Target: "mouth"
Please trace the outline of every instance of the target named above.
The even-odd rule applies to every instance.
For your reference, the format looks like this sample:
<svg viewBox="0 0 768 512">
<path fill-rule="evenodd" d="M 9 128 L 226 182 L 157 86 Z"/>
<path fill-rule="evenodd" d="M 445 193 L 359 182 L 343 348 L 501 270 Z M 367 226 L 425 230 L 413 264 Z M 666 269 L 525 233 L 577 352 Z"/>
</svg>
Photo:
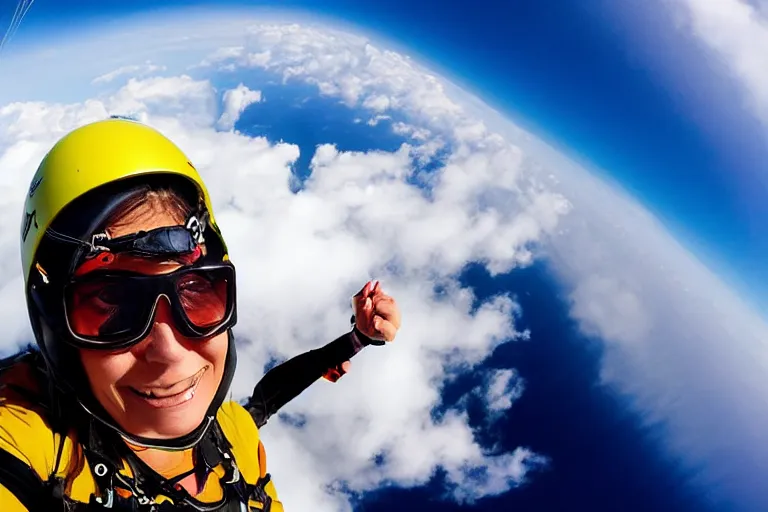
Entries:
<svg viewBox="0 0 768 512">
<path fill-rule="evenodd" d="M 208 367 L 206 366 L 190 377 L 169 385 L 143 386 L 140 388 L 128 386 L 133 395 L 155 408 L 164 408 L 177 406 L 192 400 L 199 384 Z"/>
</svg>

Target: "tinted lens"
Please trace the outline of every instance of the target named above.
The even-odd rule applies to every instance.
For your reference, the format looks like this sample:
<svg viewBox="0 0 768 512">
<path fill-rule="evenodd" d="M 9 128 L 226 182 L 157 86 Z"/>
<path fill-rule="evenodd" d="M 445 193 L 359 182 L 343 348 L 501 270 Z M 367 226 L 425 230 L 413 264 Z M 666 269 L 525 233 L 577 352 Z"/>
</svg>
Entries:
<svg viewBox="0 0 768 512">
<path fill-rule="evenodd" d="M 71 283 L 65 288 L 65 305 L 68 323 L 73 334 L 88 341 L 104 346 L 137 341 L 147 327 L 154 307 L 161 293 L 168 295 L 176 313 L 177 328 L 187 337 L 205 336 L 231 318 L 234 305 L 234 270 L 228 266 L 209 268 L 191 268 L 169 274 L 154 275 L 108 274 L 91 274 L 82 280 Z"/>
<path fill-rule="evenodd" d="M 87 338 L 104 338 L 127 337 L 134 334 L 146 325 L 146 317 L 153 304 L 152 297 L 145 297 L 140 283 L 136 281 L 104 277 L 71 284 L 66 291 L 66 306 L 69 324 L 72 330 L 76 335 Z"/>
<path fill-rule="evenodd" d="M 194 270 L 181 275 L 176 282 L 176 291 L 179 302 L 189 322 L 198 329 L 208 329 L 216 326 L 226 319 L 230 308 L 230 290 L 232 274 L 227 267 L 209 270 Z"/>
</svg>

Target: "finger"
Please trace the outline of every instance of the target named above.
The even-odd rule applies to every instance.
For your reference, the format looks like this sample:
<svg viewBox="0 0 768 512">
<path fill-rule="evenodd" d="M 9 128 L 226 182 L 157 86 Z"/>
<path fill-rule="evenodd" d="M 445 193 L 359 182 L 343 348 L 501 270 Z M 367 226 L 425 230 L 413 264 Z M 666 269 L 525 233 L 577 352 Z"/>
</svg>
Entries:
<svg viewBox="0 0 768 512">
<path fill-rule="evenodd" d="M 323 376 L 323 378 L 331 382 L 336 382 L 344 375 L 348 372 L 351 367 L 351 362 L 347 360 L 333 368 L 328 369 Z"/>
<path fill-rule="evenodd" d="M 377 314 L 390 315 L 399 310 L 397 303 L 394 299 L 388 296 L 385 296 L 381 298 L 374 298 L 372 302 L 373 302 L 373 309 L 372 313 Z"/>
<path fill-rule="evenodd" d="M 395 302 L 379 302 L 375 307 L 374 315 L 380 316 L 384 319 L 392 323 L 397 328 L 399 328 L 401 323 L 401 316 L 399 308 Z"/>
<path fill-rule="evenodd" d="M 368 304 L 370 293 L 372 289 L 372 282 L 368 281 L 358 293 L 353 296 L 352 301 L 352 305 L 356 312 L 358 308 L 365 308 Z"/>
<path fill-rule="evenodd" d="M 361 289 L 359 292 L 354 295 L 354 298 L 364 298 L 370 295 L 372 288 L 373 281 L 368 281 Z"/>
<path fill-rule="evenodd" d="M 394 298 L 382 292 L 382 293 L 373 296 L 372 299 L 375 305 L 379 303 L 388 302 L 394 302 L 395 300 Z"/>
<path fill-rule="evenodd" d="M 398 330 L 395 325 L 388 321 L 380 317 L 376 317 L 374 321 L 374 325 L 377 332 L 376 338 L 386 340 L 384 341 L 390 342 L 394 340 L 396 336 Z"/>
<path fill-rule="evenodd" d="M 372 299 L 374 296 L 374 289 L 378 282 L 379 281 L 373 280 L 369 280 L 366 284 L 353 298 L 355 302 L 360 304 L 365 303 L 366 299 Z"/>
<path fill-rule="evenodd" d="M 338 380 L 341 376 L 340 372 L 334 368 L 327 370 L 326 372 L 323 376 L 324 379 L 332 383 L 334 383 L 338 381 Z"/>
</svg>

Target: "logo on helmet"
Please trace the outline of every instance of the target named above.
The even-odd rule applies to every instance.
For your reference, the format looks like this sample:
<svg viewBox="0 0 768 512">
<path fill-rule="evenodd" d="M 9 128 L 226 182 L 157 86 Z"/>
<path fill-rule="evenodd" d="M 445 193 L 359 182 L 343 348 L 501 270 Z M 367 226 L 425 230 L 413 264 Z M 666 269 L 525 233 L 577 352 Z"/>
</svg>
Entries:
<svg viewBox="0 0 768 512">
<path fill-rule="evenodd" d="M 43 175 L 41 175 L 31 183 L 28 194 L 30 198 L 32 198 L 43 180 Z"/>
<path fill-rule="evenodd" d="M 38 224 L 36 218 L 36 210 L 29 213 L 25 213 L 25 219 L 22 228 L 22 243 L 25 242 L 28 235 L 31 227 L 34 222 L 35 229 L 38 229 Z"/>
</svg>

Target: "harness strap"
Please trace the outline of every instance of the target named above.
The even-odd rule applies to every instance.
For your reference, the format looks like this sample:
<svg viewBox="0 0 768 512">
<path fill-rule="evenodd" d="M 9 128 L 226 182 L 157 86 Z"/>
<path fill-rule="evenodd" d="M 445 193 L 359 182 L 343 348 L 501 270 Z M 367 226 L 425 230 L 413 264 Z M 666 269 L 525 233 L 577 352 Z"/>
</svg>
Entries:
<svg viewBox="0 0 768 512">
<path fill-rule="evenodd" d="M 0 483 L 5 487 L 30 511 L 45 510 L 55 510 L 56 506 L 53 502 L 50 488 L 31 467 L 7 451 L 0 449 Z"/>
<path fill-rule="evenodd" d="M 254 500 L 263 504 L 262 512 L 270 512 L 272 504 L 272 498 L 266 493 L 266 486 L 271 479 L 271 475 L 268 472 L 264 477 L 260 478 L 255 485 L 249 484 L 247 485 L 249 493 L 249 497 Z"/>
<path fill-rule="evenodd" d="M 135 495 L 129 498 L 122 497 L 112 489 L 102 497 L 91 496 L 89 503 L 77 502 L 55 491 L 57 481 L 45 482 L 25 463 L 8 452 L 0 448 L 0 484 L 4 485 L 29 511 L 56 510 L 62 509 L 74 512 L 87 512 L 108 511 L 113 512 L 132 511 L 161 512 L 180 509 L 179 505 L 166 502 L 159 504 L 141 500 Z M 272 477 L 268 474 L 255 484 L 246 484 L 248 497 L 263 504 L 262 512 L 270 512 L 273 500 L 266 492 L 266 486 Z M 236 500 L 228 500 L 228 503 L 205 507 L 209 510 L 230 511 L 241 511 L 243 506 Z M 94 472 L 94 478 L 105 478 L 107 474 L 100 477 Z M 225 483 L 225 489 L 233 485 Z"/>
<path fill-rule="evenodd" d="M 115 491 L 115 486 L 122 487 L 131 492 L 140 506 L 159 507 L 150 496 L 165 495 L 174 503 L 173 507 L 202 512 L 211 511 L 241 510 L 241 504 L 245 504 L 253 493 L 253 489 L 244 481 L 231 452 L 231 445 L 224 435 L 218 421 L 214 421 L 211 427 L 195 448 L 194 461 L 199 484 L 203 484 L 212 470 L 221 464 L 226 472 L 220 480 L 223 493 L 222 499 L 214 503 L 205 503 L 196 499 L 180 485 L 180 480 L 191 472 L 169 479 L 164 478 L 139 458 L 135 453 L 122 443 L 109 443 L 113 449 L 111 453 L 103 451 L 108 449 L 105 442 L 112 433 L 99 428 L 97 424 L 91 423 L 87 438 L 86 458 L 96 481 L 101 497 L 91 499 L 91 506 L 112 506 L 121 499 Z M 119 473 L 117 460 L 125 460 L 131 470 L 133 478 L 129 478 Z M 259 496 L 267 494 L 262 490 Z"/>
<path fill-rule="evenodd" d="M 245 482 L 232 455 L 231 445 L 216 420 L 195 450 L 195 468 L 204 471 L 204 478 L 197 480 L 204 482 L 212 469 L 221 464 L 226 472 L 220 480 L 223 493 L 222 500 L 215 503 L 204 503 L 193 498 L 187 491 L 177 484 L 179 479 L 165 479 L 140 460 L 127 446 L 120 442 L 108 443 L 111 431 L 104 432 L 96 422 L 91 419 L 78 427 L 80 438 L 84 440 L 82 447 L 98 490 L 96 495 L 92 495 L 88 503 L 78 502 L 64 495 L 64 480 L 56 476 L 63 452 L 64 438 L 60 440 L 55 459 L 55 468 L 46 482 L 27 464 L 7 451 L 0 449 L 0 484 L 6 487 L 29 511 L 46 510 L 66 510 L 70 512 L 116 512 L 120 511 L 143 512 L 161 512 L 175 510 L 185 510 L 203 512 L 240 512 L 246 509 L 249 499 L 262 504 L 261 512 L 270 512 L 272 501 L 265 488 L 271 479 L 269 473 L 254 484 Z M 130 478 L 118 472 L 123 460 L 128 464 L 135 478 Z M 172 502 L 155 503 L 149 496 L 166 495 Z M 117 492 L 115 488 L 123 488 L 132 494 L 127 499 Z"/>
</svg>

